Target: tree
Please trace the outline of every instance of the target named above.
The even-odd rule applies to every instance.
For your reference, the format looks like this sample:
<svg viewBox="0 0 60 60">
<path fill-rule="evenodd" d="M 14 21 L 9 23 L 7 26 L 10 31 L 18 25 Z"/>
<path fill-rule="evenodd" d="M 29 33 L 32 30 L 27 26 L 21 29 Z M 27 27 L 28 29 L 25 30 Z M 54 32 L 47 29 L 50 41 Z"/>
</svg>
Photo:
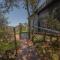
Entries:
<svg viewBox="0 0 60 60">
<path fill-rule="evenodd" d="M 0 14 L 0 40 L 3 39 L 4 40 L 3 36 L 4 38 L 5 36 L 6 31 L 5 33 L 5 27 L 6 27 L 8 22 L 7 21 L 6 17 L 1 13 Z"/>
<path fill-rule="evenodd" d="M 25 4 L 25 7 L 28 13 L 28 17 L 32 14 L 34 13 L 38 6 L 38 1 L 41 1 L 39 0 L 24 0 Z M 28 20 L 29 28 L 28 27 L 29 35 L 29 40 L 30 38 L 30 20 Z"/>
<path fill-rule="evenodd" d="M 32 13 L 34 13 L 34 12 L 38 7 L 39 1 L 41 0 L 25 0 L 24 3 L 25 1 L 25 6 L 27 10 L 28 14 L 28 15 Z"/>
<path fill-rule="evenodd" d="M 5 12 L 3 13 L 8 12 L 15 7 L 18 7 L 19 6 L 19 2 L 24 1 L 25 5 L 24 6 L 26 9 L 28 13 L 28 16 L 30 16 L 30 14 L 34 12 L 38 6 L 38 2 L 41 0 L 3 0 L 0 2 L 0 6 L 1 10 L 0 8 L 1 12 Z M 29 39 L 30 37 L 30 20 L 28 20 L 29 28 Z"/>
<path fill-rule="evenodd" d="M 18 7 L 19 5 L 19 0 L 1 0 L 0 3 L 0 8 L 1 12 L 5 12 L 3 13 L 8 12 L 11 10 L 15 7 Z"/>
</svg>

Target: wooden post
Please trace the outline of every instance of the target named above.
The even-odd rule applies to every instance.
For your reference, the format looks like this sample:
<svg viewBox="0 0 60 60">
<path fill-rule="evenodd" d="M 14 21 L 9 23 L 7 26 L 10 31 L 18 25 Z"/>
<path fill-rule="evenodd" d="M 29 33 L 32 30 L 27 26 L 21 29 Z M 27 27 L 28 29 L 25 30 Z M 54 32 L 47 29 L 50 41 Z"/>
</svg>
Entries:
<svg viewBox="0 0 60 60">
<path fill-rule="evenodd" d="M 17 59 L 17 47 L 16 36 L 15 27 L 13 27 L 14 35 L 14 41 L 15 45 L 16 55 L 15 55 Z"/>
<path fill-rule="evenodd" d="M 57 34 L 57 41 L 59 41 L 59 36 Z"/>
<path fill-rule="evenodd" d="M 52 34 L 50 37 L 50 42 L 52 42 Z"/>
<path fill-rule="evenodd" d="M 21 40 L 21 36 L 22 28 L 22 24 L 20 22 L 19 27 L 19 37 Z"/>
<path fill-rule="evenodd" d="M 44 43 L 45 42 L 46 32 L 45 31 L 43 38 Z"/>
</svg>

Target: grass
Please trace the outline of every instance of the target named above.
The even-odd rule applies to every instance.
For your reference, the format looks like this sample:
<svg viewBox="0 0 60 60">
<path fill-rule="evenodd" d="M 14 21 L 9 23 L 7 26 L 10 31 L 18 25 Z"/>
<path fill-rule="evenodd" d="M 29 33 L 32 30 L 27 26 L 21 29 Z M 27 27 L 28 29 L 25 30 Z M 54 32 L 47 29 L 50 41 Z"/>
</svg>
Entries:
<svg viewBox="0 0 60 60">
<path fill-rule="evenodd" d="M 16 49 L 15 48 L 15 43 L 13 42 L 7 42 L 9 43 L 5 42 L 0 42 L 0 53 L 5 53 L 5 51 L 10 50 Z M 20 46 L 20 42 L 19 41 L 15 42 L 17 43 L 17 47 Z"/>
</svg>

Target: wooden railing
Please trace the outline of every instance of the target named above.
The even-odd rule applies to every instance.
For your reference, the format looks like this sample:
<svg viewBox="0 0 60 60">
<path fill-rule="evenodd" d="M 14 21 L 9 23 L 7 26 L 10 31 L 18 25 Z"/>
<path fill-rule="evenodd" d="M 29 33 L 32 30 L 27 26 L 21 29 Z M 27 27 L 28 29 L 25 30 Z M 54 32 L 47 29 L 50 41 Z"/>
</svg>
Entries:
<svg viewBox="0 0 60 60">
<path fill-rule="evenodd" d="M 32 36 L 36 34 L 41 35 L 45 36 L 44 37 L 44 41 L 46 36 L 50 36 L 52 39 L 52 37 L 56 37 L 58 41 L 60 38 L 60 31 L 58 31 L 46 28 L 34 26 L 34 29 L 38 29 L 38 27 L 41 31 L 42 32 L 34 32 L 34 30 Z M 43 30 L 44 31 L 42 31 L 42 30 Z"/>
</svg>

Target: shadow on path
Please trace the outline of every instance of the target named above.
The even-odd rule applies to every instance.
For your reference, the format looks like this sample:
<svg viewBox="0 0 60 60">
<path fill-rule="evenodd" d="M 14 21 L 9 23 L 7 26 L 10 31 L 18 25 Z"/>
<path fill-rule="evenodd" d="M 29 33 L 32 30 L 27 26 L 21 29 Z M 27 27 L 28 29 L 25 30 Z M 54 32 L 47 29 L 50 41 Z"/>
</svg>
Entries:
<svg viewBox="0 0 60 60">
<path fill-rule="evenodd" d="M 29 47 L 29 46 L 22 45 L 26 47 L 23 48 L 22 46 L 18 54 L 18 56 L 17 60 L 40 60 L 38 55 L 33 46 Z"/>
</svg>

